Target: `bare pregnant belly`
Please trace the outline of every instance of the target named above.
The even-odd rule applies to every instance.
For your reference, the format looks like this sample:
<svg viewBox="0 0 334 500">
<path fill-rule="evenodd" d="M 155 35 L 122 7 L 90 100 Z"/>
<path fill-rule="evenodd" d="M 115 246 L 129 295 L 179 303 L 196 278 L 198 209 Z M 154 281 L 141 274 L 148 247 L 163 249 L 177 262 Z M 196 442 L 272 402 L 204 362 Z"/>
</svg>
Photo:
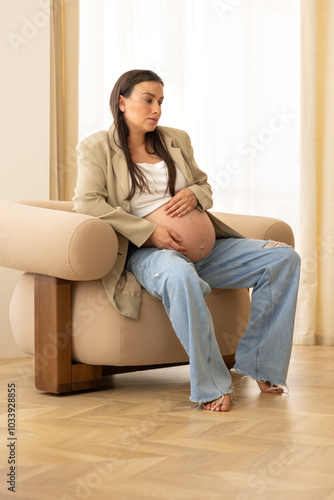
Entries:
<svg viewBox="0 0 334 500">
<path fill-rule="evenodd" d="M 145 217 L 146 220 L 173 229 L 182 239 L 181 245 L 184 245 L 187 249 L 187 257 L 194 262 L 204 258 L 212 251 L 216 240 L 215 231 L 209 216 L 204 212 L 194 209 L 189 213 L 181 217 L 170 217 L 164 210 L 164 205 Z"/>
</svg>

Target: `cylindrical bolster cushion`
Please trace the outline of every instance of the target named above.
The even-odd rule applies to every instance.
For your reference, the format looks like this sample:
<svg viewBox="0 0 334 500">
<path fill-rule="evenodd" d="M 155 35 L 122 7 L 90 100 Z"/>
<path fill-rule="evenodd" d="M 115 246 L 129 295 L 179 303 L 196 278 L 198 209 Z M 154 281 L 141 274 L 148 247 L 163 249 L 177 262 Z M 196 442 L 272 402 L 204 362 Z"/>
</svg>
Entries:
<svg viewBox="0 0 334 500">
<path fill-rule="evenodd" d="M 100 219 L 85 215 L 24 205 L 10 201 L 0 202 L 0 265 L 6 267 L 29 272 L 48 275 L 70 280 L 91 280 L 100 278 L 109 272 L 116 260 L 118 246 L 116 234 L 110 225 Z"/>
<path fill-rule="evenodd" d="M 217 217 L 247 238 L 269 240 L 269 239 L 285 243 L 294 247 L 294 235 L 290 226 L 279 219 L 269 217 L 223 213 L 211 212 Z"/>
</svg>

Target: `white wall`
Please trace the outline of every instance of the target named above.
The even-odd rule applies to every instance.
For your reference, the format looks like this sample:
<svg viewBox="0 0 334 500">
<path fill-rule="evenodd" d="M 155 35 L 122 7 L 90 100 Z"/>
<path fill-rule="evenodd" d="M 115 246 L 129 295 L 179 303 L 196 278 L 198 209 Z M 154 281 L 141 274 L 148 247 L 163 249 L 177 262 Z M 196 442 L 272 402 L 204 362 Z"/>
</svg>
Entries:
<svg viewBox="0 0 334 500">
<path fill-rule="evenodd" d="M 1 2 L 0 43 L 1 77 L 0 107 L 1 111 L 0 130 L 0 199 L 49 199 L 49 88 L 50 44 L 49 15 L 48 0 L 11 0 Z M 8 309 L 11 295 L 21 272 L 0 268 L 0 357 L 19 357 L 25 355 L 17 347 L 12 337 L 9 321 Z"/>
</svg>

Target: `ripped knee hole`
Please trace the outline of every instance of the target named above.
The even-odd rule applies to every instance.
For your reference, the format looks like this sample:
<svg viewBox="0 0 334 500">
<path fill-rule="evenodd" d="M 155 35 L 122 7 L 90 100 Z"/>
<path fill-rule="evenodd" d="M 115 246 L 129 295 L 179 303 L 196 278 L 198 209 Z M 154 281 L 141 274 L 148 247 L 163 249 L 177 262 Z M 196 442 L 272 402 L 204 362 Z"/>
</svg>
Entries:
<svg viewBox="0 0 334 500">
<path fill-rule="evenodd" d="M 287 243 L 272 240 L 268 240 L 264 245 L 263 248 L 268 248 L 285 247 L 291 247 L 291 245 L 285 244 Z"/>
</svg>

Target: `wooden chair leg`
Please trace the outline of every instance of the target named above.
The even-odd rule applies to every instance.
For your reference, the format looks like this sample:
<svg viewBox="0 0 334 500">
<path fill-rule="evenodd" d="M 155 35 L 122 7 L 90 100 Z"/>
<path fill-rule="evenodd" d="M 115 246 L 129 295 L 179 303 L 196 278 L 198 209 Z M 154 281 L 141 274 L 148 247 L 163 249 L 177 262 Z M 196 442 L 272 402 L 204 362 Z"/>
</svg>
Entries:
<svg viewBox="0 0 334 500">
<path fill-rule="evenodd" d="M 62 279 L 36 274 L 35 279 L 35 385 L 38 390 L 54 393 L 62 393 L 99 387 L 102 379 L 102 367 L 90 365 L 72 363 L 71 342 L 71 282 Z"/>
</svg>

